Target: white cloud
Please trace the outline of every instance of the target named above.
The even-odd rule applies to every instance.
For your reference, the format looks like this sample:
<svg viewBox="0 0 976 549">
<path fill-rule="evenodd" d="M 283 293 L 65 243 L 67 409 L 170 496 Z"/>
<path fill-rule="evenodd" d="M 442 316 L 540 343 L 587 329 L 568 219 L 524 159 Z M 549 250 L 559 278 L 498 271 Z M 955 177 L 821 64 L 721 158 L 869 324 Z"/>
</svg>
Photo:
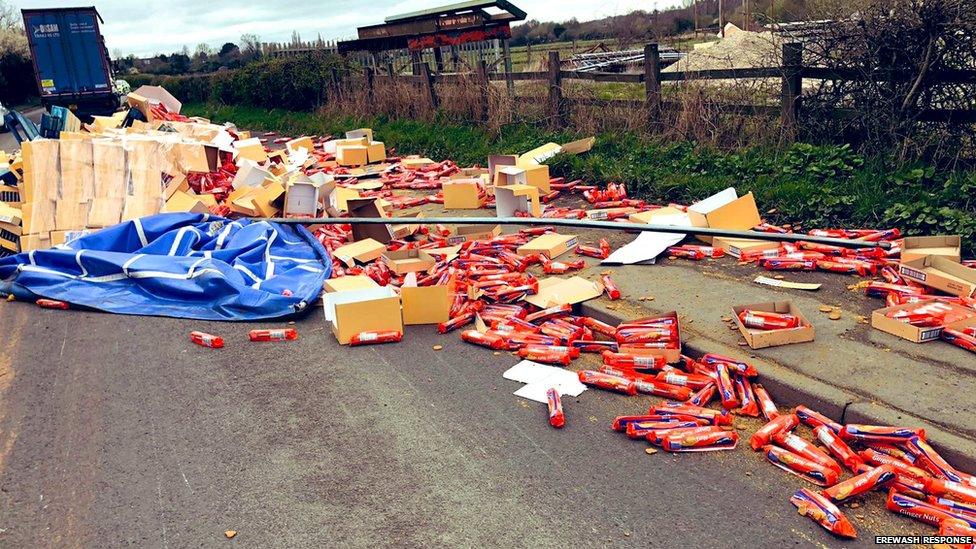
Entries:
<svg viewBox="0 0 976 549">
<path fill-rule="evenodd" d="M 327 2 L 313 2 L 294 0 L 278 0 L 263 2 L 224 0 L 146 0 L 138 3 L 130 0 L 100 0 L 97 7 L 105 22 L 101 28 L 109 50 L 144 55 L 176 52 L 186 45 L 192 50 L 197 43 L 204 42 L 218 47 L 225 42 L 237 42 L 243 33 L 255 33 L 264 41 L 288 41 L 293 31 L 298 31 L 304 39 L 312 39 L 320 34 L 325 39 L 345 39 L 355 37 L 356 27 L 380 23 L 388 16 L 452 3 L 456 0 L 373 0 L 369 2 L 350 0 L 331 0 Z M 573 18 L 585 20 L 626 13 L 636 9 L 651 10 L 676 4 L 676 0 L 646 1 L 630 0 L 523 0 L 514 3 L 528 13 L 528 18 L 543 21 L 563 21 Z M 19 8 L 65 7 L 63 0 L 13 0 Z"/>
</svg>

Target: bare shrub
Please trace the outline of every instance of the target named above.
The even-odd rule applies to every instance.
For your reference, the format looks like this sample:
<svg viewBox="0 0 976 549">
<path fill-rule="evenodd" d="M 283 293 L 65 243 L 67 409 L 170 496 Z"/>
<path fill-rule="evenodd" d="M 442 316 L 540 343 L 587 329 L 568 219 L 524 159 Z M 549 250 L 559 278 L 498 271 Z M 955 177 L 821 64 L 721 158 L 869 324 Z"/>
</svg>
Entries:
<svg viewBox="0 0 976 549">
<path fill-rule="evenodd" d="M 976 0 L 873 0 L 854 6 L 822 0 L 819 16 L 833 20 L 817 37 L 806 44 L 804 64 L 848 71 L 857 77 L 822 80 L 805 94 L 804 101 L 811 132 L 853 142 L 871 153 L 894 154 L 901 160 L 923 158 L 943 163 L 952 162 L 959 154 L 973 158 L 973 124 L 933 122 L 927 114 L 930 110 L 976 109 L 976 87 L 973 82 L 943 83 L 946 76 L 951 70 L 976 70 Z M 849 109 L 841 121 L 826 115 L 827 111 L 838 107 Z"/>
</svg>

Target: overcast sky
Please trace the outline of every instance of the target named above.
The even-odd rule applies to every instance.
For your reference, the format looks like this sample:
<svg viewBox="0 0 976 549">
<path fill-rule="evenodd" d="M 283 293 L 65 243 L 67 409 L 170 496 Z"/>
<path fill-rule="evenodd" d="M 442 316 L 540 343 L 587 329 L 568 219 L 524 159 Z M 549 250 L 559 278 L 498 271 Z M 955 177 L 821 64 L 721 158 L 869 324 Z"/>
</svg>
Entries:
<svg viewBox="0 0 976 549">
<path fill-rule="evenodd" d="M 262 41 L 287 41 L 296 29 L 304 40 L 313 39 L 320 33 L 324 40 L 355 38 L 357 26 L 381 23 L 386 16 L 453 3 L 458 0 L 331 0 L 324 2 L 293 0 L 267 0 L 260 2 L 249 0 L 92 0 L 73 2 L 45 0 L 12 0 L 13 4 L 20 8 L 79 6 L 95 4 L 105 22 L 102 30 L 110 52 L 133 53 L 140 56 L 178 51 L 186 44 L 192 52 L 198 43 L 205 42 L 218 48 L 225 42 L 237 42 L 243 33 L 256 33 Z M 515 4 L 528 13 L 528 18 L 542 21 L 586 20 L 624 13 L 637 9 L 651 10 L 676 4 L 678 0 L 516 0 Z"/>
</svg>

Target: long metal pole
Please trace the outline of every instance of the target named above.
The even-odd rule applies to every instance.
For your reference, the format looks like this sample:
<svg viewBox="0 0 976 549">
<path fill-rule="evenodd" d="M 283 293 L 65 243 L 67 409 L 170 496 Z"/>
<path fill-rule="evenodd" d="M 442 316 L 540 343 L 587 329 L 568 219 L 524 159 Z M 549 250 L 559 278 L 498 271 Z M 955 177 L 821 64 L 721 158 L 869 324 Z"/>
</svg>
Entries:
<svg viewBox="0 0 976 549">
<path fill-rule="evenodd" d="M 479 225 L 514 225 L 568 227 L 622 231 L 658 232 L 662 233 L 695 235 L 784 242 L 806 242 L 846 248 L 890 248 L 892 244 L 885 242 L 872 242 L 788 233 L 776 233 L 668 225 L 636 224 L 590 220 L 551 218 L 530 218 L 514 217 L 506 218 L 484 217 L 383 218 L 360 218 L 327 217 L 325 218 L 267 218 L 261 220 L 284 224 L 316 225 L 321 224 L 349 224 L 372 225 L 410 224 Z"/>
</svg>

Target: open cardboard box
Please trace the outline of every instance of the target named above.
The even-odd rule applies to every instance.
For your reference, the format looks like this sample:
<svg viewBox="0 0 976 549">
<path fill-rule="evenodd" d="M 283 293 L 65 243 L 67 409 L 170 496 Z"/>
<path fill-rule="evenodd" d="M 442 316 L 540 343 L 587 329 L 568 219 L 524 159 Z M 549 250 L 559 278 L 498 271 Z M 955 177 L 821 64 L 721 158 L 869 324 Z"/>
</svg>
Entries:
<svg viewBox="0 0 976 549">
<path fill-rule="evenodd" d="M 353 336 L 366 331 L 383 331 L 387 330 L 403 332 L 400 298 L 392 287 L 380 287 L 375 288 L 324 293 L 323 302 L 325 318 L 331 323 L 333 333 L 340 344 L 348 344 Z"/>
<path fill-rule="evenodd" d="M 906 304 L 878 309 L 872 312 L 871 324 L 873 328 L 902 338 L 917 343 L 922 343 L 938 339 L 944 326 L 928 327 L 919 327 L 885 316 L 889 313 L 900 310 L 912 310 L 927 304 L 937 303 L 937 300 L 932 299 L 916 303 Z M 946 303 L 952 310 L 967 319 L 976 318 L 976 311 L 953 304 Z M 949 325 L 957 325 L 960 321 L 954 321 Z"/>
<path fill-rule="evenodd" d="M 741 334 L 752 349 L 757 349 L 775 346 L 814 341 L 815 337 L 815 329 L 794 304 L 790 301 L 776 301 L 733 306 L 733 316 Z M 739 314 L 746 309 L 751 310 L 795 315 L 800 321 L 800 326 L 795 328 L 776 330 L 759 330 L 746 327 L 739 318 Z"/>
<path fill-rule="evenodd" d="M 681 359 L 682 350 L 681 347 L 681 339 L 680 325 L 676 311 L 670 311 L 656 317 L 674 317 L 677 334 L 678 347 L 674 349 L 651 349 L 639 347 L 631 347 L 624 344 L 620 344 L 620 352 L 640 356 L 663 356 L 668 363 L 678 363 Z"/>
<path fill-rule="evenodd" d="M 485 206 L 480 192 L 481 184 L 481 179 L 468 178 L 470 179 L 459 179 L 444 181 L 442 187 L 442 191 L 444 199 L 444 208 L 448 210 L 455 209 L 479 209 Z"/>
<path fill-rule="evenodd" d="M 976 270 L 941 256 L 931 255 L 905 262 L 903 261 L 899 266 L 899 273 L 905 277 L 930 287 L 961 297 L 976 297 Z"/>
<path fill-rule="evenodd" d="M 751 192 L 741 197 L 738 196 L 734 188 L 728 188 L 689 207 L 687 213 L 692 222 L 692 226 L 706 228 L 740 230 L 749 230 L 760 224 L 761 220 L 754 197 Z M 698 236 L 699 239 L 708 243 L 712 243 L 712 236 Z"/>
<path fill-rule="evenodd" d="M 423 250 L 415 249 L 402 249 L 395 251 L 385 251 L 382 255 L 382 261 L 389 267 L 391 271 L 397 275 L 402 275 L 407 273 L 416 272 L 427 271 L 436 264 L 436 259 Z"/>
<path fill-rule="evenodd" d="M 374 198 L 358 198 L 346 200 L 346 204 L 350 217 L 379 218 L 384 218 L 388 217 L 385 212 L 378 203 L 378 199 Z M 352 225 L 352 236 L 354 241 L 360 241 L 369 238 L 373 239 L 384 244 L 388 244 L 393 238 L 392 231 L 390 225 L 363 225 Z"/>
<path fill-rule="evenodd" d="M 538 188 L 529 185 L 518 184 L 514 185 L 495 186 L 496 216 L 500 218 L 514 217 L 517 211 L 529 212 L 533 217 L 541 217 L 542 214 Z"/>
<path fill-rule="evenodd" d="M 490 181 L 495 182 L 496 174 L 500 168 L 507 166 L 517 166 L 518 157 L 513 155 L 491 155 L 488 159 L 488 173 Z"/>
<path fill-rule="evenodd" d="M 901 256 L 902 263 L 922 258 L 931 255 L 944 257 L 957 263 L 961 261 L 961 236 L 926 236 L 904 237 L 903 242 Z"/>
<path fill-rule="evenodd" d="M 959 331 L 961 331 L 965 328 L 976 327 L 976 314 L 974 316 L 946 324 L 945 327 Z"/>
<path fill-rule="evenodd" d="M 400 290 L 401 294 L 403 321 L 403 325 L 417 325 L 438 324 L 450 320 L 450 310 L 452 299 L 453 287 L 446 285 L 418 286 L 417 282 L 416 273 L 408 273 Z"/>
<path fill-rule="evenodd" d="M 556 233 L 549 233 L 537 237 L 517 248 L 517 254 L 524 256 L 536 253 L 544 255 L 551 260 L 567 252 L 575 249 L 579 243 L 577 235 L 567 235 Z"/>
</svg>

